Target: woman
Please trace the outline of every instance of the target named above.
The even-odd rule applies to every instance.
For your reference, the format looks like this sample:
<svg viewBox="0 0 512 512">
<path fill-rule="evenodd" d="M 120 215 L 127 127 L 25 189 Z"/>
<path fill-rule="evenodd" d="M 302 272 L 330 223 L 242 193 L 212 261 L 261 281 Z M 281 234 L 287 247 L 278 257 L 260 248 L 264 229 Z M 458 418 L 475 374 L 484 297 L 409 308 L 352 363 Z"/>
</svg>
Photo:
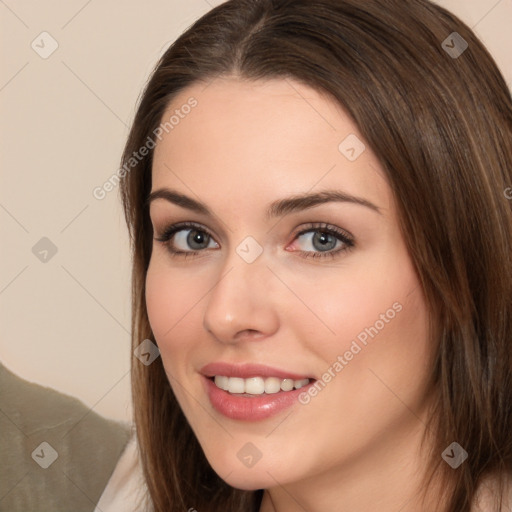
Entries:
<svg viewBox="0 0 512 512">
<path fill-rule="evenodd" d="M 122 159 L 121 193 L 133 246 L 133 394 L 138 447 L 151 503 L 155 511 L 352 511 L 428 511 L 507 510 L 512 463 L 511 372 L 512 211 L 505 191 L 512 185 L 512 99 L 492 57 L 470 29 L 456 17 L 428 0 L 231 0 L 211 10 L 186 31 L 162 56 L 143 93 Z"/>
</svg>

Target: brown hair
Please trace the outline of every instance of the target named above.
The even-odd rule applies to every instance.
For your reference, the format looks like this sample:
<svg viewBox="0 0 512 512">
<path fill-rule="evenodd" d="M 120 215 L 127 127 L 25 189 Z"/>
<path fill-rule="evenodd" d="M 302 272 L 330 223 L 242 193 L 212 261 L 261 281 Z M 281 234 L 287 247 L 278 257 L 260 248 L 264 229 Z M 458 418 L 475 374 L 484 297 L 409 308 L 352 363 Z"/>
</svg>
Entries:
<svg viewBox="0 0 512 512">
<path fill-rule="evenodd" d="M 369 147 L 380 160 L 397 203 L 402 231 L 426 296 L 432 323 L 432 346 L 435 351 L 430 390 L 436 405 L 428 429 L 433 435 L 428 484 L 441 478 L 444 492 L 438 496 L 446 512 L 468 511 L 478 485 L 487 475 L 508 475 L 512 468 L 511 367 L 512 299 L 512 273 L 511 264 L 512 210 L 504 192 L 512 183 L 512 103 L 510 92 L 492 57 L 470 28 L 454 15 L 426 0 L 230 0 L 211 10 L 184 32 L 160 59 L 143 92 L 121 161 L 124 167 L 158 127 L 170 102 L 180 91 L 198 81 L 209 81 L 220 75 L 252 80 L 290 77 L 333 97 L 352 117 Z M 147 367 L 132 357 L 132 387 L 135 421 L 144 472 L 154 510 L 161 512 L 183 511 L 193 507 L 200 511 L 258 511 L 263 492 L 234 490 L 214 473 L 173 394 L 159 358 Z M 145 201 L 151 189 L 152 150 L 122 179 L 120 189 L 133 250 L 132 291 L 133 295 L 132 344 L 134 349 L 144 338 L 154 339 L 148 319 L 145 302 L 145 278 L 152 251 L 152 227 Z M 441 459 L 441 452 L 455 440 L 468 452 L 468 459 L 454 471 Z M 461 49 L 459 35 L 469 46 L 460 56 L 449 52 L 450 48 Z"/>
</svg>

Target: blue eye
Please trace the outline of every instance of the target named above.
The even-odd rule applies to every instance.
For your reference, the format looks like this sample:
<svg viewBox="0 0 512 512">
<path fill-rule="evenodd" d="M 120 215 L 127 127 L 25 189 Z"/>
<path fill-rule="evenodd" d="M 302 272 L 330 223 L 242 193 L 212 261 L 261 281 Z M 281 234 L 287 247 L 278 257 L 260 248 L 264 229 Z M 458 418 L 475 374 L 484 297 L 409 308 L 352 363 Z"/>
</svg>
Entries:
<svg viewBox="0 0 512 512">
<path fill-rule="evenodd" d="M 197 255 L 205 249 L 218 247 L 211 234 L 200 225 L 190 222 L 183 222 L 168 226 L 160 237 L 154 239 L 167 246 L 169 253 L 174 257 L 192 257 Z M 297 251 L 305 258 L 333 258 L 355 246 L 353 237 L 345 231 L 334 226 L 322 223 L 308 225 L 308 228 L 296 234 L 296 239 L 310 233 L 310 243 L 316 251 Z M 183 248 L 176 249 L 176 244 L 182 244 Z M 187 250 L 187 245 L 192 250 Z M 338 245 L 337 249 L 333 250 Z"/>
<path fill-rule="evenodd" d="M 309 228 L 298 233 L 297 239 L 304 235 L 309 234 L 309 242 L 313 249 L 320 247 L 317 252 L 313 251 L 302 251 L 303 257 L 322 258 L 334 258 L 340 253 L 354 247 L 354 240 L 348 233 L 334 226 L 320 224 Z M 333 251 L 338 243 L 339 244 L 337 249 Z"/>
<path fill-rule="evenodd" d="M 178 256 L 187 257 L 196 255 L 204 249 L 208 248 L 209 242 L 213 240 L 208 232 L 198 224 L 187 222 L 172 225 L 166 228 L 160 238 L 154 239 L 166 245 L 169 251 L 172 256 Z M 174 246 L 176 242 L 181 243 L 186 246 L 192 247 L 192 250 L 186 250 L 176 249 Z"/>
</svg>

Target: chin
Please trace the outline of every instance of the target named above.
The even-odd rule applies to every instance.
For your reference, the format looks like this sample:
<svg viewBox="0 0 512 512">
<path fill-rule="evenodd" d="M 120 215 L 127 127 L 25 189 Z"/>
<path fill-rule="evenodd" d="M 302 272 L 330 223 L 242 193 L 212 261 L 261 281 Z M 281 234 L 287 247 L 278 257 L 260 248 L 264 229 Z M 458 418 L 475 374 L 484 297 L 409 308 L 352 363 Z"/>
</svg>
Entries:
<svg viewBox="0 0 512 512">
<path fill-rule="evenodd" d="M 251 467 L 247 467 L 235 457 L 234 459 L 226 460 L 222 454 L 219 458 L 208 459 L 212 468 L 219 477 L 229 485 L 237 489 L 251 491 L 272 487 L 276 485 L 276 480 L 281 483 L 280 471 L 262 460 L 258 461 Z"/>
<path fill-rule="evenodd" d="M 222 479 L 230 486 L 240 490 L 251 491 L 268 488 L 276 485 L 276 481 L 267 474 L 262 474 L 261 471 L 256 474 L 251 474 L 251 470 L 241 470 L 237 467 L 227 477 Z"/>
</svg>

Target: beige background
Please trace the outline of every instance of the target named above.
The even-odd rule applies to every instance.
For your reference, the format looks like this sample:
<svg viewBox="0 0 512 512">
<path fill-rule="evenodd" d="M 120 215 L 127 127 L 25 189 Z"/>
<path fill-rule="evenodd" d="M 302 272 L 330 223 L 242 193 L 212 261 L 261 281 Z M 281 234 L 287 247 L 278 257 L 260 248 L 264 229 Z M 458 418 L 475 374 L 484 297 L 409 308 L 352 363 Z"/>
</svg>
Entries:
<svg viewBox="0 0 512 512">
<path fill-rule="evenodd" d="M 92 0 L 25 2 L 0 0 L 1 50 L 0 104 L 2 109 L 1 136 L 0 230 L 2 251 L 0 270 L 0 298 L 1 318 L 0 359 L 13 372 L 29 380 L 75 395 L 97 412 L 108 417 L 128 421 L 131 417 L 129 378 L 130 350 L 130 257 L 127 234 L 116 188 L 100 201 L 93 196 L 93 189 L 103 184 L 116 170 L 139 93 L 156 60 L 172 41 L 194 21 L 222 0 L 155 0 L 151 2 Z M 473 28 L 494 55 L 508 83 L 512 85 L 512 0 L 443 0 L 438 2 L 457 14 Z M 57 247 L 57 253 L 43 264 L 31 250 L 45 236 Z M 51 50 L 52 38 L 59 44 L 57 50 L 44 60 L 39 54 Z M 51 36 L 39 36 L 45 30 Z"/>
</svg>

